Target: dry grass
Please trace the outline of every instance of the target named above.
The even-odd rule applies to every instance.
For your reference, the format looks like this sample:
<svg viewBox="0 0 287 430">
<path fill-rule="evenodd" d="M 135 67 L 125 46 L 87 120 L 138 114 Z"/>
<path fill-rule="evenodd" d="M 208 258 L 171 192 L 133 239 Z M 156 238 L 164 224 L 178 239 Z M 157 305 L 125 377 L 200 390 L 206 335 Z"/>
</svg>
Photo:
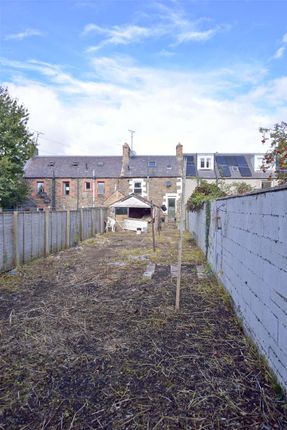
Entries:
<svg viewBox="0 0 287 430">
<path fill-rule="evenodd" d="M 233 429 L 287 429 L 286 409 L 276 393 L 274 383 L 265 365 L 250 342 L 244 337 L 240 325 L 235 318 L 228 298 L 212 276 L 198 280 L 194 264 L 204 264 L 204 257 L 187 234 L 184 239 L 181 311 L 174 312 L 175 280 L 170 277 L 168 265 L 176 263 L 178 234 L 176 229 L 166 227 L 157 241 L 157 251 L 153 254 L 150 234 L 138 235 L 131 233 L 109 233 L 88 241 L 75 248 L 25 266 L 13 279 L 7 275 L 0 277 L 0 339 L 0 429 L 10 430 L 133 429 Z M 144 269 L 151 260 L 158 264 L 154 279 L 145 281 L 142 276 Z"/>
</svg>

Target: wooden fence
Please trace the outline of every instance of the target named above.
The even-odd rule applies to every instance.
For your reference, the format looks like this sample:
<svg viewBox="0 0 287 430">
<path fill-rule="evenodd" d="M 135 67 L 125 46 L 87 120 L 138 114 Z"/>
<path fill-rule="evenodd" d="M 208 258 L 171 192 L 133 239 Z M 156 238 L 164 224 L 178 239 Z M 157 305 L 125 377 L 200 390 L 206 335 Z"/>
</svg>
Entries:
<svg viewBox="0 0 287 430">
<path fill-rule="evenodd" d="M 36 258 L 42 257 L 69 247 L 75 246 L 79 241 L 84 240 L 104 231 L 107 208 L 86 208 L 81 210 L 42 212 L 24 212 L 0 213 L 0 272 L 8 271 L 21 264 L 27 263 Z"/>
</svg>

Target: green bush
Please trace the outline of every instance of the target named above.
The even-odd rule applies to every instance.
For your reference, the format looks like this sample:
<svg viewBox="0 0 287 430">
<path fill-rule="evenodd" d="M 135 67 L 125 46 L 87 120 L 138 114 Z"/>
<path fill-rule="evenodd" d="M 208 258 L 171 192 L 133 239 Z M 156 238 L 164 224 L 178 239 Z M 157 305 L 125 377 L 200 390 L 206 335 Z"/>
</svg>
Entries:
<svg viewBox="0 0 287 430">
<path fill-rule="evenodd" d="M 224 197 L 228 194 L 224 191 L 215 183 L 209 183 L 205 180 L 201 180 L 200 184 L 197 186 L 187 202 L 187 208 L 192 211 L 199 211 L 202 207 L 205 202 L 213 200 L 222 197 Z"/>
</svg>

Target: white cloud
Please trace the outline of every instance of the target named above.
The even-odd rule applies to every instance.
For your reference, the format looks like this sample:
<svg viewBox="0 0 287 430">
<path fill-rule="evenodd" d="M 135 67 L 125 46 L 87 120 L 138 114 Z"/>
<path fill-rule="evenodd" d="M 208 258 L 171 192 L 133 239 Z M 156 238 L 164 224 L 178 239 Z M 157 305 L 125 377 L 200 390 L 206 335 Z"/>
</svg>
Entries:
<svg viewBox="0 0 287 430">
<path fill-rule="evenodd" d="M 27 28 L 29 29 L 26 29 L 22 32 L 17 33 L 8 35 L 6 36 L 5 37 L 6 40 L 22 40 L 29 37 L 39 36 L 43 36 L 45 34 L 39 30 L 35 29 Z"/>
<path fill-rule="evenodd" d="M 273 59 L 278 59 L 282 58 L 285 52 L 287 44 L 287 33 L 283 35 L 281 43 L 282 43 L 281 47 L 278 48 L 273 56 Z"/>
<path fill-rule="evenodd" d="M 140 67 L 129 58 L 111 58 L 99 57 L 90 61 L 93 68 L 94 79 L 82 80 L 76 78 L 64 71 L 58 65 L 36 62 L 25 63 L 20 70 L 15 63 L 15 68 L 22 73 L 28 68 L 35 68 L 44 75 L 47 81 L 45 85 L 19 77 L 8 85 L 11 94 L 25 104 L 30 113 L 30 127 L 46 134 L 39 138 L 40 153 L 71 154 L 121 154 L 121 144 L 129 140 L 129 129 L 136 130 L 134 142 L 136 151 L 140 154 L 173 154 L 178 140 L 182 143 L 186 152 L 211 151 L 239 151 L 256 152 L 265 151 L 260 142 L 259 126 L 269 126 L 285 118 L 287 114 L 287 108 L 284 102 L 287 92 L 287 78 L 261 83 L 252 79 L 249 80 L 252 90 L 236 96 L 237 85 L 246 85 L 246 77 L 242 78 L 244 67 L 235 65 L 233 69 L 216 70 L 202 75 L 191 73 Z M 256 70 L 245 66 L 245 76 L 256 76 Z M 234 97 L 224 95 L 224 89 L 227 85 L 230 89 L 234 88 Z M 55 142 L 63 142 L 62 146 Z M 281 92 L 281 98 L 276 100 Z"/>
<path fill-rule="evenodd" d="M 279 47 L 275 53 L 273 58 L 276 59 L 280 59 L 283 55 L 285 51 L 286 47 L 285 46 L 281 46 L 280 49 Z"/>
<path fill-rule="evenodd" d="M 152 22 L 145 26 L 132 24 L 128 24 L 120 26 L 114 26 L 109 28 L 100 26 L 92 23 L 85 25 L 82 36 L 97 34 L 105 37 L 96 46 L 90 46 L 86 52 L 95 52 L 107 45 L 125 45 L 153 37 L 157 38 L 164 37 L 168 37 L 176 44 L 191 42 L 201 42 L 209 40 L 219 32 L 228 30 L 231 27 L 224 25 L 207 26 L 208 19 L 191 20 L 186 17 L 185 13 L 181 10 L 172 8 L 161 4 L 157 5 L 160 12 L 157 16 L 158 21 L 156 23 Z"/>
</svg>

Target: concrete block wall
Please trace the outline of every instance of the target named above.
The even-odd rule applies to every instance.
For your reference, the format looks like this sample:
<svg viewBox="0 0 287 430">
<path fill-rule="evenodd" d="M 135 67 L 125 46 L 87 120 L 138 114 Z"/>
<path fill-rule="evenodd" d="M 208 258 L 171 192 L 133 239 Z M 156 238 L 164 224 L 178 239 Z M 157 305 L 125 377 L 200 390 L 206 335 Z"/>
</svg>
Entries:
<svg viewBox="0 0 287 430">
<path fill-rule="evenodd" d="M 189 229 L 194 235 L 199 245 L 207 254 L 210 265 L 232 297 L 237 311 L 247 330 L 267 360 L 283 387 L 287 390 L 287 187 L 282 187 L 271 190 L 218 200 L 211 203 L 211 215 L 208 250 L 206 250 L 206 207 L 198 213 L 189 213 Z"/>
</svg>

